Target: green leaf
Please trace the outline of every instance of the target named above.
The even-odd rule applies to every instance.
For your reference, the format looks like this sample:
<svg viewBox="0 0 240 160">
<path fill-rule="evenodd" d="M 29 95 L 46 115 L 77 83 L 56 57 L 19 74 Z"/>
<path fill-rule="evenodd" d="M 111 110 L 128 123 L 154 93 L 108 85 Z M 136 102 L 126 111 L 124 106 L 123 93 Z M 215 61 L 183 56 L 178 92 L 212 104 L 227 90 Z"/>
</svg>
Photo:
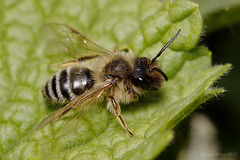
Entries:
<svg viewBox="0 0 240 160">
<path fill-rule="evenodd" d="M 203 0 L 193 0 L 194 2 L 199 3 L 199 8 L 204 19 L 204 23 L 207 27 L 206 30 L 207 32 L 211 32 L 222 28 L 232 26 L 230 25 L 239 22 L 240 18 L 240 1 L 238 0 L 227 0 L 229 1 L 223 0 L 213 0 L 209 1 Z"/>
<path fill-rule="evenodd" d="M 70 2 L 53 0 L 47 1 L 13 1 L 3 0 L 1 9 L 0 64 L 0 96 L 0 154 L 2 159 L 152 159 L 161 153 L 174 137 L 172 129 L 198 106 L 214 96 L 224 92 L 224 90 L 212 87 L 214 81 L 231 68 L 230 64 L 211 67 L 211 53 L 205 47 L 195 46 L 202 31 L 202 20 L 198 9 L 198 5 L 186 0 L 179 0 L 174 3 L 167 1 L 163 3 L 155 0 L 141 0 L 123 1 L 105 0 L 99 1 L 95 0 L 83 1 L 75 0 Z M 64 116 L 57 121 L 47 126 L 35 133 L 31 131 L 39 120 L 54 110 L 42 97 L 41 90 L 45 83 L 56 70 L 46 68 L 50 64 L 59 63 L 70 59 L 67 55 L 54 54 L 46 52 L 41 33 L 42 26 L 48 22 L 57 22 L 66 24 L 76 29 L 95 42 L 110 50 L 116 47 L 130 46 L 136 55 L 150 57 L 154 57 L 158 52 L 172 37 L 181 27 L 182 32 L 179 36 L 163 54 L 159 59 L 159 63 L 164 71 L 169 76 L 169 81 L 164 83 L 160 91 L 153 95 L 149 94 L 130 104 L 121 106 L 124 118 L 130 129 L 134 132 L 135 136 L 131 138 L 121 127 L 114 116 L 106 108 L 106 103 L 94 104 L 82 119 L 74 131 L 63 137 L 56 135 L 66 122 L 72 118 L 77 111 L 72 112 Z"/>
</svg>

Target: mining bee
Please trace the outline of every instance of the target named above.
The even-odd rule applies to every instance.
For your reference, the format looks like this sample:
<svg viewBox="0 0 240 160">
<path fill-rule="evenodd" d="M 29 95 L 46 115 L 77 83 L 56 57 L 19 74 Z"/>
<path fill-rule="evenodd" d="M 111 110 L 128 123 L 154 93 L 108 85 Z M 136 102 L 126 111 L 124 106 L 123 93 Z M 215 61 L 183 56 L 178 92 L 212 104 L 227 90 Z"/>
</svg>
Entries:
<svg viewBox="0 0 240 160">
<path fill-rule="evenodd" d="M 121 113 L 119 102 L 126 104 L 137 100 L 139 95 L 141 95 L 147 91 L 156 91 L 160 88 L 163 81 L 168 79 L 165 73 L 161 70 L 156 62 L 156 60 L 163 52 L 178 36 L 181 30 L 178 31 L 175 35 L 160 51 L 155 57 L 151 59 L 144 57 L 135 57 L 130 49 L 127 53 L 116 50 L 112 52 L 103 48 L 87 38 L 74 29 L 62 24 L 52 23 L 54 24 L 47 24 L 56 31 L 59 42 L 64 46 L 67 53 L 73 54 L 79 56 L 76 60 L 65 62 L 54 67 L 65 67 L 65 69 L 56 73 L 56 74 L 52 76 L 43 88 L 43 96 L 48 100 L 60 103 L 67 103 L 66 105 L 41 120 L 34 129 L 34 131 L 38 131 L 48 124 L 58 119 L 73 109 L 86 107 L 92 103 L 97 102 L 99 98 L 103 100 L 105 96 L 107 100 L 107 109 L 113 113 L 123 128 L 132 136 L 134 135 L 128 128 Z M 82 56 L 83 53 L 87 55 Z"/>
</svg>

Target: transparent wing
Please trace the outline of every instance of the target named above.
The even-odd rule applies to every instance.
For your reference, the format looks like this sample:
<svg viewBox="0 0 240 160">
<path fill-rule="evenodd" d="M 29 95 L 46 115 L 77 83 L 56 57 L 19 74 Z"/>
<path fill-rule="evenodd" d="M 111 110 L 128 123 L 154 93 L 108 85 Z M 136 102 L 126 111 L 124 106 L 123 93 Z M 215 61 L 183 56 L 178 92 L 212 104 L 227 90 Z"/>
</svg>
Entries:
<svg viewBox="0 0 240 160">
<path fill-rule="evenodd" d="M 77 126 L 78 128 L 78 124 L 80 124 L 82 117 L 83 119 L 83 114 L 84 116 L 86 112 L 88 112 L 91 105 L 97 98 L 97 95 L 96 95 L 83 106 L 85 107 L 81 107 L 81 109 L 74 118 L 68 121 L 66 125 L 64 125 L 64 127 L 60 129 L 61 130 L 57 133 L 57 137 L 67 135 L 73 131 Z"/>
<path fill-rule="evenodd" d="M 113 86 L 113 83 L 110 81 L 101 86 L 96 88 L 89 92 L 78 97 L 69 103 L 65 106 L 59 109 L 53 113 L 44 118 L 35 126 L 34 130 L 35 132 L 43 128 L 43 127 L 56 120 L 67 113 L 71 110 L 75 108 L 82 107 L 88 104 L 95 99 L 97 99 L 103 92 L 105 90 Z M 82 108 L 81 112 L 83 110 Z"/>
<path fill-rule="evenodd" d="M 79 56 L 87 54 L 95 55 L 112 54 L 112 52 L 98 45 L 84 36 L 80 33 L 74 29 L 68 26 L 63 24 L 53 23 L 48 23 L 50 24 L 46 24 L 43 28 L 43 31 L 44 37 L 48 45 L 48 49 L 51 51 L 58 53 L 69 53 L 75 56 Z"/>
</svg>

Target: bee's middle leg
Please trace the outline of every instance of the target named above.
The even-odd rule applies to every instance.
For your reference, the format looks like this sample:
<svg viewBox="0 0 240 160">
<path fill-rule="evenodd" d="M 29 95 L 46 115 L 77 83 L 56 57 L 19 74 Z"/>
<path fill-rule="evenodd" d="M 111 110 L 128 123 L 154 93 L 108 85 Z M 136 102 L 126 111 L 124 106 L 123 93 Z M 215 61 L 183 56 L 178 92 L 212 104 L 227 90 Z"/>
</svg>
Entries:
<svg viewBox="0 0 240 160">
<path fill-rule="evenodd" d="M 79 63 L 84 61 L 93 59 L 99 57 L 99 55 L 91 55 L 87 56 L 83 56 L 78 58 L 78 59 L 65 62 L 64 62 L 60 64 L 52 65 L 47 66 L 49 67 L 58 67 L 56 68 L 62 67 L 66 67 L 78 64 Z"/>
<path fill-rule="evenodd" d="M 134 136 L 134 135 L 128 128 L 121 114 L 121 109 L 118 103 L 114 98 L 115 97 L 111 97 L 110 95 L 108 105 L 108 109 L 114 113 L 117 119 L 123 128 L 132 136 Z"/>
</svg>

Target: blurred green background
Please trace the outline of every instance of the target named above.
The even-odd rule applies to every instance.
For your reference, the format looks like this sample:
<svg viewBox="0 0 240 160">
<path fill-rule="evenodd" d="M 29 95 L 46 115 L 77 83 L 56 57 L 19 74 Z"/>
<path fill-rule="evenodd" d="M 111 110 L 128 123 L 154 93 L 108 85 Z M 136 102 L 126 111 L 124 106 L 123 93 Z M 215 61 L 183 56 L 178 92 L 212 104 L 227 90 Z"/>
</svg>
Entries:
<svg viewBox="0 0 240 160">
<path fill-rule="evenodd" d="M 233 64 L 231 71 L 224 77 L 218 80 L 214 86 L 222 86 L 227 91 L 222 95 L 217 97 L 200 106 L 192 115 L 183 121 L 180 125 L 175 128 L 175 139 L 165 151 L 157 159 L 180 159 L 178 160 L 187 159 L 229 159 L 234 160 L 240 158 L 240 100 L 239 102 L 240 80 L 240 0 L 234 0 L 227 1 L 223 0 L 214 0 L 210 1 L 202 0 L 194 0 L 194 2 L 198 3 L 202 15 L 204 20 L 204 29 L 203 34 L 198 43 L 207 47 L 212 53 L 212 65 L 229 63 Z M 202 133 L 205 129 L 206 133 Z M 169 155 L 173 155 L 170 158 Z"/>
</svg>

